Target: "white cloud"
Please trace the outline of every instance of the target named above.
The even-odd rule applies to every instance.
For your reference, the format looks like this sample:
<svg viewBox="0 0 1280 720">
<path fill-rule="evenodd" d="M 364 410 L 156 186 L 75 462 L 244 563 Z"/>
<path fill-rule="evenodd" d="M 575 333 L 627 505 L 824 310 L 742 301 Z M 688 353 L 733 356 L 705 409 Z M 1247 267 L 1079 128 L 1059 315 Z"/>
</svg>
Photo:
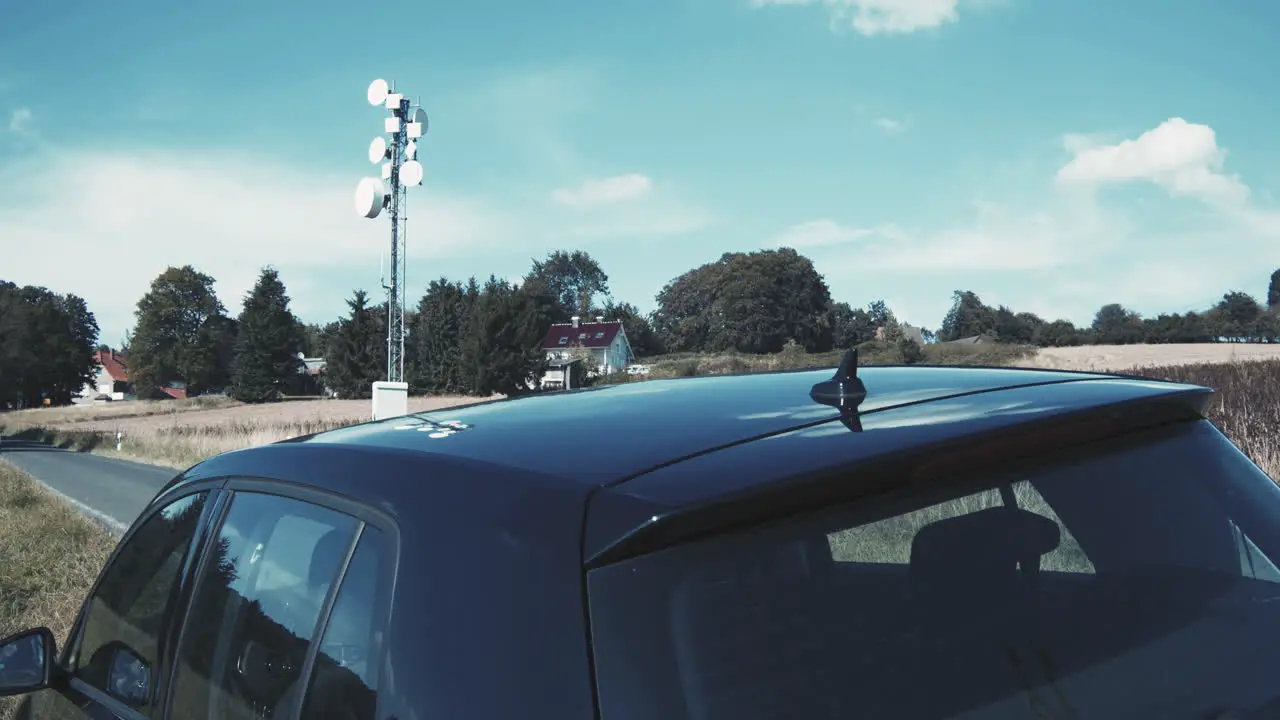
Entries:
<svg viewBox="0 0 1280 720">
<path fill-rule="evenodd" d="M 7 127 L 9 132 L 18 135 L 27 135 L 32 132 L 33 114 L 29 108 L 25 107 L 21 107 L 11 111 Z"/>
<path fill-rule="evenodd" d="M 221 301 L 235 314 L 263 264 L 277 266 L 300 316 L 338 315 L 351 288 L 362 285 L 377 295 L 377 264 L 388 235 L 385 215 L 374 222 L 358 217 L 352 204 L 356 177 L 310 173 L 300 168 L 229 155 L 209 159 L 196 155 L 150 151 L 137 153 L 53 153 L 39 159 L 6 164 L 0 172 L 0 251 L 4 279 L 82 295 L 97 315 L 105 342 L 114 343 L 132 322 L 132 309 L 153 278 L 167 266 L 189 264 L 215 277 Z M 480 203 L 421 188 L 409 200 L 408 252 L 411 261 L 444 256 L 479 245 L 499 243 L 514 235 L 502 214 Z M 326 271 L 343 276 L 343 287 L 329 287 L 321 279 Z"/>
<path fill-rule="evenodd" d="M 716 218 L 708 212 L 681 199 L 669 188 L 659 193 L 652 179 L 638 172 L 600 179 L 588 179 L 576 187 L 556 189 L 551 195 L 553 203 L 571 211 L 560 218 L 568 225 L 560 232 L 571 237 L 599 239 L 629 236 L 656 236 L 682 234 L 703 228 L 715 222 Z"/>
<path fill-rule="evenodd" d="M 588 179 L 576 188 L 562 188 L 552 191 L 552 200 L 560 204 L 579 209 L 585 209 L 640 199 L 650 194 L 653 185 L 651 179 L 644 174 L 631 173 L 602 179 Z"/>
<path fill-rule="evenodd" d="M 878 230 L 870 228 L 857 228 L 844 226 L 831 219 L 820 219 L 800 223 L 789 228 L 776 238 L 776 244 L 780 247 L 789 247 L 799 250 L 810 248 L 843 244 L 874 235 Z"/>
<path fill-rule="evenodd" d="M 1175 118 L 1129 141 L 1100 135 L 1072 134 L 1061 139 L 1072 158 L 1063 167 L 1047 168 L 1040 182 L 1033 176 L 1020 178 L 1004 197 L 1023 196 L 1021 203 L 976 201 L 974 216 L 938 228 L 902 227 L 894 237 L 872 232 L 843 247 L 815 246 L 812 256 L 837 295 L 858 303 L 879 297 L 901 298 L 911 313 L 902 313 L 915 323 L 935 324 L 947 308 L 951 289 L 974 289 L 989 303 L 999 302 L 1049 318 L 1066 317 L 1077 323 L 1088 323 L 1099 306 L 1116 301 L 1147 315 L 1207 308 L 1231 288 L 1261 294 L 1270 268 L 1280 266 L 1280 212 L 1256 199 L 1246 183 L 1225 168 L 1226 153 L 1211 128 Z M 1163 190 L 1166 197 L 1127 202 L 1095 192 L 1101 185 L 1145 182 Z"/>
<path fill-rule="evenodd" d="M 959 20 L 958 10 L 959 0 L 750 0 L 753 6 L 822 4 L 829 13 L 833 29 L 846 26 L 865 36 L 911 33 L 918 30 L 933 28 Z"/>
<path fill-rule="evenodd" d="M 906 130 L 906 124 L 902 121 L 886 117 L 882 117 L 874 120 L 875 125 L 887 134 L 897 134 Z"/>
<path fill-rule="evenodd" d="M 1175 196 L 1193 197 L 1224 208 L 1243 208 L 1251 198 L 1249 188 L 1236 176 L 1223 172 L 1227 151 L 1218 146 L 1215 132 L 1209 125 L 1188 123 L 1184 118 L 1174 117 L 1134 139 L 1127 139 L 1112 145 L 1095 145 L 1082 141 L 1079 135 L 1068 135 L 1063 144 L 1075 156 L 1057 172 L 1058 181 L 1066 184 L 1093 185 L 1141 181 L 1155 184 Z"/>
<path fill-rule="evenodd" d="M 839 245 L 858 239 L 856 250 L 849 254 L 848 266 L 889 272 L 944 273 L 963 271 L 1021 271 L 1049 269 L 1065 264 L 1073 256 L 1088 252 L 1089 236 L 1096 232 L 1100 219 L 1096 212 L 1077 204 L 1070 212 L 1020 212 L 996 203 L 976 200 L 974 219 L 968 224 L 937 230 L 902 227 L 892 223 L 869 229 L 845 228 L 829 220 L 810 221 L 794 226 L 778 239 L 778 244 L 786 244 L 790 238 L 792 247 L 818 248 Z"/>
</svg>

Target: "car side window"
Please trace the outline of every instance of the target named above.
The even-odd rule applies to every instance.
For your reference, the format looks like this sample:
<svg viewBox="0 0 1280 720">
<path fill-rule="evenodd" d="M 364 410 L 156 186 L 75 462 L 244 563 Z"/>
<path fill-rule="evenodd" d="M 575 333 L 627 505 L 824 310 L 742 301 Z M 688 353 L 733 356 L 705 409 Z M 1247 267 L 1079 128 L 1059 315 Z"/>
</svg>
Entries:
<svg viewBox="0 0 1280 720">
<path fill-rule="evenodd" d="M 372 526 L 366 526 L 344 576 L 323 633 L 301 714 L 302 720 L 317 720 L 337 716 L 354 720 L 371 720 L 375 719 L 379 672 L 384 644 L 391 583 L 392 548 L 386 535 Z"/>
<path fill-rule="evenodd" d="M 348 515 L 295 499 L 254 492 L 237 492 L 205 560 L 183 631 L 174 678 L 170 713 L 173 717 L 230 718 L 285 717 L 289 712 L 278 709 L 293 696 L 325 600 L 350 547 L 358 521 Z"/>
<path fill-rule="evenodd" d="M 167 505 L 147 519 L 119 550 L 113 561 L 105 570 L 86 608 L 72 665 L 73 676 L 146 714 L 151 714 L 155 681 L 154 674 L 165 627 L 173 612 L 178 580 L 209 496 L 206 491 L 181 498 Z"/>
</svg>

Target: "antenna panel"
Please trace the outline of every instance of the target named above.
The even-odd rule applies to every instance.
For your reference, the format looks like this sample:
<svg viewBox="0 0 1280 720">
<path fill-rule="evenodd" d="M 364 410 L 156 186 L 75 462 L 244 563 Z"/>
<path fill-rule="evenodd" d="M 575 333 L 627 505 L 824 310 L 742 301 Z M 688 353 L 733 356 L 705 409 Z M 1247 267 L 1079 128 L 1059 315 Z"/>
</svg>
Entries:
<svg viewBox="0 0 1280 720">
<path fill-rule="evenodd" d="M 384 185 L 380 179 L 367 177 L 360 181 L 355 193 L 355 206 L 357 213 L 366 218 L 373 219 L 379 215 L 387 200 L 387 194 Z"/>
<path fill-rule="evenodd" d="M 376 164 L 384 160 L 388 157 L 388 145 L 385 138 L 380 136 L 374 138 L 369 147 L 368 152 L 368 158 L 371 163 Z"/>
<path fill-rule="evenodd" d="M 404 163 L 401 169 L 401 179 L 403 184 L 408 185 L 420 185 L 424 177 L 424 168 L 417 160 L 410 160 Z"/>
<path fill-rule="evenodd" d="M 386 81 L 382 79 L 377 79 L 370 84 L 367 90 L 367 99 L 370 105 L 375 106 L 381 105 L 387 100 L 389 92 L 389 87 Z"/>
</svg>

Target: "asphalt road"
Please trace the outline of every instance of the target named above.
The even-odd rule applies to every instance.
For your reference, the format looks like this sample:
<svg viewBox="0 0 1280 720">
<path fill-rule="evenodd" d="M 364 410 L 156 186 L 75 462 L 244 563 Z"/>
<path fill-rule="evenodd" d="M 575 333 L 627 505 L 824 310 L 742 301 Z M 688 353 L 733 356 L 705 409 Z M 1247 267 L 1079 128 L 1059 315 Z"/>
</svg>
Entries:
<svg viewBox="0 0 1280 720">
<path fill-rule="evenodd" d="M 79 510 L 103 523 L 118 534 L 122 534 L 162 486 L 177 474 L 178 470 L 60 449 L 42 443 L 4 438 L 0 440 L 0 457 L 19 467 L 65 498 Z"/>
</svg>

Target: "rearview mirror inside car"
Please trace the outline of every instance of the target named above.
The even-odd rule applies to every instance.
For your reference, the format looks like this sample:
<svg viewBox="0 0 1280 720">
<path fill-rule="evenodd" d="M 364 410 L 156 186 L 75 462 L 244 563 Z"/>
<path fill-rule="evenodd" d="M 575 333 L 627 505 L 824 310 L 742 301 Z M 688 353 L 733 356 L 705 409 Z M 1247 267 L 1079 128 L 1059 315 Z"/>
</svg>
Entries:
<svg viewBox="0 0 1280 720">
<path fill-rule="evenodd" d="M 46 627 L 38 627 L 8 637 L 0 641 L 0 696 L 11 696 L 37 691 L 49 686 L 56 650 L 56 642 L 51 630 Z"/>
</svg>

